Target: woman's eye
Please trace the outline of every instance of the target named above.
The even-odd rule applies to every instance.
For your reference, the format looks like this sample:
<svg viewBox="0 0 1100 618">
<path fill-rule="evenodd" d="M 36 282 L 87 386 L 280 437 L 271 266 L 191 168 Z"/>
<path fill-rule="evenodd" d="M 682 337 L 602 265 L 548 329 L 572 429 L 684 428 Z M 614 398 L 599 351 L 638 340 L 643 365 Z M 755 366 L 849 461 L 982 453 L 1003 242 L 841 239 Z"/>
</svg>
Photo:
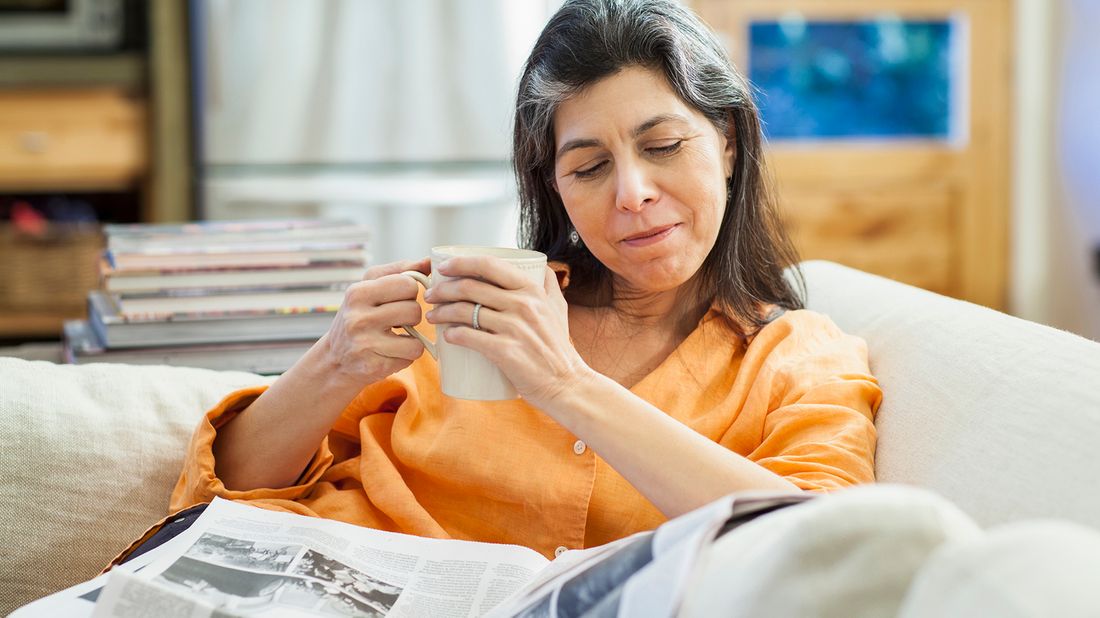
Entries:
<svg viewBox="0 0 1100 618">
<path fill-rule="evenodd" d="M 605 165 L 607 161 L 602 161 L 590 167 L 574 171 L 574 176 L 579 179 L 584 179 L 593 177 L 601 171 Z"/>
<path fill-rule="evenodd" d="M 669 144 L 661 146 L 657 146 L 648 148 L 647 151 L 658 156 L 664 156 L 673 154 L 681 148 L 683 140 L 677 140 Z"/>
</svg>

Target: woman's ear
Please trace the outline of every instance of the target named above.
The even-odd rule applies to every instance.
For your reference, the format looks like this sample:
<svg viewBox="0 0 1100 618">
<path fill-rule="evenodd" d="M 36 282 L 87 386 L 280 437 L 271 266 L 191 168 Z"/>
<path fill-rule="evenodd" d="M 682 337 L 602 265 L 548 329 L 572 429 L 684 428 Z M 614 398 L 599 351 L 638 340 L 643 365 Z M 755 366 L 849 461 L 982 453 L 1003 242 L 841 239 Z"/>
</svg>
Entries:
<svg viewBox="0 0 1100 618">
<path fill-rule="evenodd" d="M 555 172 L 552 168 L 549 172 L 544 174 L 544 179 L 546 183 L 552 191 L 560 196 L 560 192 Z"/>
<path fill-rule="evenodd" d="M 733 171 L 736 161 L 736 143 L 737 137 L 735 127 L 731 113 L 728 119 L 728 129 L 725 136 L 724 163 L 724 171 L 726 178 L 731 178 Z"/>
</svg>

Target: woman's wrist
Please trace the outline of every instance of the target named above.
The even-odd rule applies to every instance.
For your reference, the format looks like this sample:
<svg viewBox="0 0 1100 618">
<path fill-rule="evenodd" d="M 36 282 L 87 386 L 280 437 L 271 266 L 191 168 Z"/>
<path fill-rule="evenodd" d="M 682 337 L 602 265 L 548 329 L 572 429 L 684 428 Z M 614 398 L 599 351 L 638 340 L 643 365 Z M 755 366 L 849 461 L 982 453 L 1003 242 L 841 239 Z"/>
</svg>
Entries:
<svg viewBox="0 0 1100 618">
<path fill-rule="evenodd" d="M 333 351 L 328 333 L 320 338 L 314 346 L 310 348 L 298 364 L 306 378 L 321 391 L 339 396 L 350 392 L 349 401 L 367 384 L 378 380 L 372 376 L 364 376 L 348 367 Z"/>
<path fill-rule="evenodd" d="M 557 387 L 555 391 L 538 401 L 529 401 L 559 423 L 575 433 L 578 424 L 583 424 L 582 418 L 591 407 L 584 405 L 598 399 L 597 390 L 607 387 L 608 378 L 584 364 L 567 376 L 555 381 Z"/>
<path fill-rule="evenodd" d="M 218 475 L 228 489 L 243 490 L 264 487 L 285 487 L 293 484 L 315 453 L 317 448 L 343 410 L 358 394 L 364 385 L 361 380 L 338 369 L 328 348 L 326 338 L 322 337 L 285 373 L 281 376 L 242 413 L 219 429 L 213 445 Z"/>
</svg>

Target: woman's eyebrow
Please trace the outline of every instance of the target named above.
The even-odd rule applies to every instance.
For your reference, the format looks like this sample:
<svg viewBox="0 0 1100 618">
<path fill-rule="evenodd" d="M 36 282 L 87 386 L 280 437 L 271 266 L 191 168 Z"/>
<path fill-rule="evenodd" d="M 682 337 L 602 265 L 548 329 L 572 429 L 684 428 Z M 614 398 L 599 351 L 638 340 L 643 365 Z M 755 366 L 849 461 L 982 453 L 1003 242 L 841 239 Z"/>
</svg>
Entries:
<svg viewBox="0 0 1100 618">
<path fill-rule="evenodd" d="M 687 118 L 681 115 L 673 113 L 667 113 L 654 116 L 640 124 L 634 129 L 632 133 L 634 137 L 638 137 L 653 128 L 665 122 L 688 122 Z M 597 147 L 601 145 L 601 141 L 591 138 L 578 138 L 566 142 L 557 152 L 555 156 L 555 162 L 559 161 L 565 154 L 572 150 L 584 148 Z"/>
<path fill-rule="evenodd" d="M 572 150 L 583 148 L 596 147 L 600 146 L 601 144 L 598 140 L 589 138 L 581 138 L 571 140 L 562 145 L 562 146 L 555 155 L 555 163 L 559 161 L 565 154 Z"/>
<path fill-rule="evenodd" d="M 633 132 L 633 136 L 637 137 L 662 123 L 671 121 L 688 123 L 688 119 L 681 115 L 673 113 L 658 114 L 647 120 L 636 127 Z"/>
</svg>

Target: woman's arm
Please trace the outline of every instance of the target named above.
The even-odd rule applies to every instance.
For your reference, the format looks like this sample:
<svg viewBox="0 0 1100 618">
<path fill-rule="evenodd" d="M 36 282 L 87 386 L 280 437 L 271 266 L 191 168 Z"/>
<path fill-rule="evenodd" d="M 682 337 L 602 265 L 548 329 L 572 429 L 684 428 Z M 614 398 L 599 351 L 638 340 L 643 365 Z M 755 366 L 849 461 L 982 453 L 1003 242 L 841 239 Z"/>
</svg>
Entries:
<svg viewBox="0 0 1100 618">
<path fill-rule="evenodd" d="M 218 430 L 213 446 L 216 473 L 227 489 L 240 491 L 264 487 L 277 488 L 293 485 L 316 452 L 319 444 L 343 411 L 363 386 L 362 382 L 348 379 L 332 360 L 328 341 L 323 336 L 306 354 L 243 411 Z"/>
<path fill-rule="evenodd" d="M 576 373 L 579 379 L 562 381 L 563 387 L 539 405 L 588 444 L 664 512 L 671 516 L 738 489 L 795 489 L 825 491 L 874 480 L 875 416 L 883 395 L 868 366 L 866 343 L 841 331 L 825 316 L 806 311 L 793 311 L 766 327 L 755 336 L 740 364 L 740 371 L 752 371 L 752 376 L 737 375 L 751 385 L 744 393 L 709 413 L 725 411 L 739 422 L 718 421 L 704 437 L 612 380 L 586 368 Z"/>
<path fill-rule="evenodd" d="M 589 369 L 580 379 L 573 381 L 552 400 L 540 403 L 540 408 L 585 442 L 670 519 L 735 491 L 748 490 L 800 490 L 791 482 L 709 439 L 669 416 L 613 380 Z"/>
<path fill-rule="evenodd" d="M 428 259 L 388 264 L 369 269 L 363 280 L 350 286 L 328 332 L 294 365 L 243 411 L 219 429 L 213 445 L 216 473 L 227 489 L 281 488 L 294 484 L 316 452 L 322 440 L 345 408 L 366 385 L 379 381 L 411 364 L 423 351 L 423 345 L 414 338 L 393 333 L 393 329 L 403 325 L 420 323 L 421 310 L 416 298 L 419 288 L 411 278 L 398 274 L 407 270 L 427 271 L 430 267 Z"/>
</svg>

